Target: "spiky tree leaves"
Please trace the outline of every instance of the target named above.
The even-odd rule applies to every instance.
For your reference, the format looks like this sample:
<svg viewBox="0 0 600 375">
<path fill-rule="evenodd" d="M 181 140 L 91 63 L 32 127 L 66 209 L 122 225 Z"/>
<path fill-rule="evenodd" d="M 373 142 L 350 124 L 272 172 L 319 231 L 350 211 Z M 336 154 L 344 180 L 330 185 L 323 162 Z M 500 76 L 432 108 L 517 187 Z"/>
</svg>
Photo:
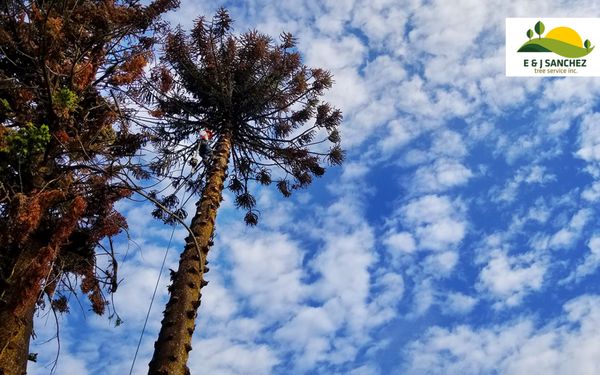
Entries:
<svg viewBox="0 0 600 375">
<path fill-rule="evenodd" d="M 33 313 L 37 302 L 42 302 L 44 293 L 51 301 L 50 305 L 61 311 L 67 311 L 62 283 L 69 274 L 77 276 L 82 292 L 89 295 L 92 309 L 99 314 L 103 313 L 107 304 L 101 289 L 105 283 L 111 292 L 116 289 L 116 267 L 114 263 L 102 272 L 96 265 L 95 246 L 102 238 L 115 235 L 127 226 L 125 220 L 113 207 L 112 203 L 132 193 L 114 180 L 117 175 L 126 171 L 123 162 L 134 155 L 144 141 L 144 137 L 130 129 L 126 120 L 127 111 L 115 100 L 125 88 L 139 78 L 150 56 L 153 43 L 152 32 L 158 25 L 158 16 L 176 5 L 175 0 L 157 0 L 145 7 L 128 0 L 93 1 L 89 0 L 5 0 L 0 6 L 0 374 L 23 374 L 25 370 Z"/>
<path fill-rule="evenodd" d="M 341 112 L 318 99 L 332 83 L 331 74 L 321 69 L 311 69 L 301 64 L 300 56 L 295 47 L 295 39 L 289 34 L 282 34 L 279 43 L 275 43 L 271 38 L 256 31 L 251 31 L 238 36 L 231 33 L 231 20 L 223 9 L 210 24 L 200 17 L 189 36 L 180 30 L 168 36 L 165 61 L 176 74 L 167 81 L 176 83 L 167 96 L 159 97 L 156 111 L 169 120 L 160 127 L 156 143 L 162 155 L 154 165 L 156 171 L 181 170 L 195 146 L 198 132 L 205 127 L 217 135 L 231 130 L 232 156 L 232 169 L 229 179 L 237 179 L 243 185 L 233 184 L 235 194 L 249 194 L 248 188 L 250 180 L 268 184 L 273 176 L 285 181 L 294 189 L 308 186 L 310 176 L 322 174 L 319 163 L 324 158 L 334 164 L 341 162 L 338 126 L 341 119 Z M 330 149 L 314 147 L 325 140 L 333 143 Z M 156 86 L 163 86 L 164 78 L 156 80 Z M 315 140 L 318 135 L 325 139 Z"/>
<path fill-rule="evenodd" d="M 266 185 L 273 183 L 285 197 L 291 196 L 293 190 L 303 188 L 325 172 L 325 165 L 339 165 L 343 159 L 338 128 L 342 118 L 341 112 L 320 99 L 332 83 L 331 74 L 324 70 L 305 66 L 296 47 L 296 40 L 288 33 L 281 34 L 279 41 L 253 30 L 237 35 L 232 32 L 232 22 L 226 10 L 221 9 L 210 22 L 201 17 L 188 35 L 179 29 L 167 36 L 164 64 L 153 72 L 151 85 L 154 89 L 154 113 L 162 119 L 153 140 L 159 151 L 152 168 L 161 175 L 172 178 L 178 187 L 185 185 L 197 189 L 201 196 L 191 227 L 197 242 L 194 247 L 189 237 L 170 290 L 171 294 L 150 366 L 150 374 L 175 373 L 188 373 L 186 365 L 194 326 L 193 322 L 201 294 L 199 288 L 193 293 L 189 289 L 203 286 L 204 266 L 213 233 L 216 214 L 225 185 L 234 195 L 235 206 L 246 211 L 244 219 L 248 225 L 257 225 L 259 217 L 252 188 L 259 184 Z M 186 166 L 196 145 L 198 134 L 203 127 L 215 134 L 214 146 L 217 151 L 216 159 L 205 168 L 195 170 Z M 176 321 L 179 315 L 185 323 Z"/>
</svg>

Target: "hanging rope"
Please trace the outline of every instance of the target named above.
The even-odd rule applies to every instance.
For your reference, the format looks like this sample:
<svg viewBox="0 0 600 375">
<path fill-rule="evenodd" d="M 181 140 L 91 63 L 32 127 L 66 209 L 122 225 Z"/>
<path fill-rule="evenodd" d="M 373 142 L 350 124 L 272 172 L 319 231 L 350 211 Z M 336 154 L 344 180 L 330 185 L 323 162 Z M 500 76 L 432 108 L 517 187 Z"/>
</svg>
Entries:
<svg viewBox="0 0 600 375">
<path fill-rule="evenodd" d="M 140 338 L 138 341 L 137 347 L 135 349 L 135 353 L 133 356 L 133 360 L 131 363 L 131 367 L 129 370 L 129 375 L 133 374 L 133 369 L 135 366 L 135 362 L 142 343 L 148 322 L 156 294 L 162 273 L 165 267 L 165 264 L 167 260 L 167 255 L 169 255 L 169 251 L 171 248 L 171 243 L 173 240 L 173 235 L 175 231 L 176 226 L 173 226 L 173 229 L 169 238 L 169 243 L 165 252 L 165 255 L 160 266 L 160 271 L 158 271 L 158 277 L 154 286 L 154 290 L 152 293 L 152 297 L 150 300 L 150 306 L 148 306 L 148 310 L 146 313 L 146 317 L 144 320 L 144 325 L 140 334 Z M 186 199 L 181 203 L 181 208 L 185 207 L 188 201 L 193 197 L 197 190 L 193 189 L 190 193 Z"/>
<path fill-rule="evenodd" d="M 132 374 L 137 357 L 149 318 L 152 307 L 157 291 L 160 281 L 161 277 L 170 247 L 173 238 L 174 232 L 176 227 L 174 225 L 173 227 L 165 254 L 162 261 L 159 273 L 147 312 L 141 333 L 139 338 L 129 374 L 130 375 Z"/>
<path fill-rule="evenodd" d="M 171 232 L 167 248 L 164 255 L 156 282 L 151 299 L 144 322 L 143 326 L 138 342 L 132 363 L 129 373 L 129 375 L 132 375 L 134 367 L 141 344 L 149 318 L 153 304 L 157 291 L 164 268 L 173 237 L 176 226 L 173 226 L 172 232 Z M 185 200 L 181 203 L 181 208 L 185 207 L 188 201 L 194 196 L 195 190 L 193 190 Z"/>
</svg>

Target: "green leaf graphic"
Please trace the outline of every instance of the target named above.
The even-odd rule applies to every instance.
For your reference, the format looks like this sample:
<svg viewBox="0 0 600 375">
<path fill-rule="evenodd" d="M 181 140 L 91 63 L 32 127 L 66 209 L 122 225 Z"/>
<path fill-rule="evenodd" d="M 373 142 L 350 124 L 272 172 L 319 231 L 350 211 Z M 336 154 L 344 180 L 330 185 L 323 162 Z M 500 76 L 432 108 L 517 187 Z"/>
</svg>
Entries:
<svg viewBox="0 0 600 375">
<path fill-rule="evenodd" d="M 535 25 L 534 30 L 535 28 L 535 32 L 539 35 L 539 38 L 541 38 L 541 34 L 543 33 L 545 29 L 545 25 L 540 21 L 538 21 Z"/>
</svg>

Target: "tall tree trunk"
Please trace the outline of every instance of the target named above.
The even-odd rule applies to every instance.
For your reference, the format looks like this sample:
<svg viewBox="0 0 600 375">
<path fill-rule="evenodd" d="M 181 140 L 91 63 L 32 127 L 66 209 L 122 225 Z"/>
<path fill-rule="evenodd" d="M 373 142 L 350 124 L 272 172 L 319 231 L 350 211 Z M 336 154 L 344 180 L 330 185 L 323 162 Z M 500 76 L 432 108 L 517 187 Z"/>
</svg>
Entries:
<svg viewBox="0 0 600 375">
<path fill-rule="evenodd" d="M 0 291 L 0 375 L 21 375 L 26 373 L 27 361 L 29 354 L 29 342 L 33 327 L 33 317 L 38 299 L 42 290 L 42 283 L 49 276 L 61 245 L 69 238 L 78 220 L 86 208 L 86 203 L 80 196 L 74 198 L 69 210 L 59 222 L 50 236 L 39 233 L 30 235 L 28 240 L 18 247 L 15 256 L 7 249 L 2 255 L 13 259 L 4 259 L 0 265 L 5 268 L 3 273 L 8 273 L 5 280 L 1 280 Z"/>
<path fill-rule="evenodd" d="M 26 374 L 29 351 L 29 345 L 30 339 L 33 329 L 33 318 L 35 310 L 35 305 L 31 305 L 28 309 L 21 317 L 17 316 L 12 312 L 0 307 L 0 320 L 6 326 L 11 327 L 10 331 L 4 331 L 0 332 L 0 344 L 3 345 L 0 354 L 0 375 L 22 375 Z"/>
<path fill-rule="evenodd" d="M 201 297 L 201 288 L 208 283 L 203 279 L 208 251 L 211 244 L 211 239 L 214 229 L 217 210 L 220 205 L 231 147 L 231 140 L 229 135 L 223 135 L 217 142 L 214 158 L 201 199 L 197 204 L 196 213 L 192 220 L 190 228 L 195 237 L 200 250 L 196 248 L 196 243 L 191 235 L 187 237 L 185 247 L 180 259 L 178 270 L 172 276 L 171 295 L 166 307 L 159 336 L 155 344 L 155 351 L 149 366 L 149 375 L 181 375 L 190 373 L 187 365 L 188 355 L 191 348 L 192 335 L 195 329 L 195 320 Z"/>
<path fill-rule="evenodd" d="M 24 285 L 18 281 L 28 274 L 37 252 L 30 250 L 22 252 L 13 267 L 12 275 L 0 289 L 0 375 L 21 375 L 26 374 L 26 370 L 29 352 L 29 343 L 33 328 L 33 318 L 37 299 L 39 295 L 39 283 L 37 288 L 33 287 L 28 292 L 24 291 Z"/>
</svg>

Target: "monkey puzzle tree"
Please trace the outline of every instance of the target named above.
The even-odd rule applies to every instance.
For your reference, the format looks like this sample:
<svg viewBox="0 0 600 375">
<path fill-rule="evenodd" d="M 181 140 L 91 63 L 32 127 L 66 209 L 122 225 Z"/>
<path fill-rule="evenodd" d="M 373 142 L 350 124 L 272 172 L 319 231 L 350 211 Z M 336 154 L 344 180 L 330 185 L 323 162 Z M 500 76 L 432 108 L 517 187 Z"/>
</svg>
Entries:
<svg viewBox="0 0 600 375">
<path fill-rule="evenodd" d="M 35 306 L 48 298 L 52 307 L 63 312 L 68 308 L 65 293 L 70 287 L 66 281 L 67 275 L 75 275 L 83 293 L 87 294 L 96 313 L 102 314 L 107 303 L 102 293 L 102 285 L 107 285 L 112 293 L 116 288 L 116 262 L 102 270 L 96 263 L 95 246 L 103 238 L 114 235 L 126 226 L 125 220 L 113 207 L 114 202 L 132 193 L 114 178 L 119 174 L 137 170 L 124 164 L 142 145 L 144 137 L 131 131 L 116 99 L 120 91 L 140 77 L 151 54 L 154 42 L 152 33 L 159 24 L 160 15 L 178 4 L 176 0 L 157 0 L 146 6 L 140 6 L 136 0 L 4 0 L 0 6 L 0 375 L 25 374 Z"/>
<path fill-rule="evenodd" d="M 172 276 L 171 292 L 149 370 L 150 374 L 189 374 L 186 364 L 203 286 L 207 284 L 204 277 L 216 216 L 225 184 L 235 195 L 235 204 L 246 211 L 245 220 L 248 225 L 256 225 L 258 217 L 254 198 L 250 191 L 253 184 L 269 185 L 273 182 L 284 196 L 289 196 L 292 190 L 305 187 L 311 183 L 313 176 L 323 176 L 325 163 L 339 165 L 343 158 L 337 127 L 341 121 L 341 112 L 319 98 L 332 84 L 331 74 L 321 69 L 310 69 L 303 65 L 292 35 L 285 33 L 278 44 L 267 36 L 253 30 L 237 36 L 232 31 L 232 22 L 226 10 L 220 9 L 210 23 L 200 18 L 189 35 L 180 30 L 168 36 L 163 66 L 155 70 L 153 86 L 161 88 L 155 115 L 164 119 L 154 139 L 160 154 L 152 167 L 157 173 L 173 177 L 175 185 L 202 192 L 190 227 L 193 235 L 188 236 L 177 270 Z M 213 162 L 206 169 L 186 175 L 181 173 L 195 148 L 195 139 L 202 128 L 212 131 L 215 135 Z M 161 201 L 173 208 L 177 202 L 171 195 Z"/>
</svg>

